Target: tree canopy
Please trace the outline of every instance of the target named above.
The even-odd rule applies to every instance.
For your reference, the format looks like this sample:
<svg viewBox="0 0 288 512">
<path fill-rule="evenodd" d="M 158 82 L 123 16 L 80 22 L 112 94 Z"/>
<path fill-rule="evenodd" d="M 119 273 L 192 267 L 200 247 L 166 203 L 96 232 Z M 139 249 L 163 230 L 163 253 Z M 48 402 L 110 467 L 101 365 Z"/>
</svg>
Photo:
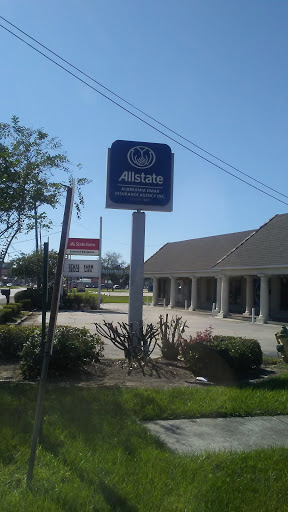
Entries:
<svg viewBox="0 0 288 512">
<path fill-rule="evenodd" d="M 121 254 L 116 252 L 106 252 L 106 254 L 102 257 L 101 261 L 101 265 L 103 269 L 108 269 L 106 270 L 115 269 L 125 269 L 126 266 L 127 268 L 127 264 L 123 259 Z"/>
<path fill-rule="evenodd" d="M 12 260 L 11 265 L 9 272 L 10 276 L 20 279 L 24 279 L 35 283 L 38 281 L 39 285 L 41 285 L 42 280 L 43 258 L 43 253 L 34 251 L 28 255 L 23 253 L 18 257 Z M 57 264 L 58 258 L 58 254 L 55 250 L 50 250 L 48 258 L 48 282 L 53 282 L 54 280 Z"/>
<path fill-rule="evenodd" d="M 0 266 L 14 237 L 22 231 L 28 232 L 34 229 L 35 233 L 36 251 L 38 250 L 38 235 L 39 223 L 43 228 L 48 228 L 50 224 L 47 207 L 56 208 L 59 204 L 68 186 L 72 183 L 73 175 L 70 169 L 71 163 L 62 148 L 62 144 L 57 137 L 51 137 L 41 129 L 28 128 L 20 125 L 19 117 L 13 116 L 10 123 L 0 123 L 0 233 L 1 237 L 0 254 Z M 76 182 L 77 197 L 74 204 L 79 217 L 81 207 L 84 203 L 81 187 L 89 182 L 86 178 L 78 178 Z"/>
</svg>

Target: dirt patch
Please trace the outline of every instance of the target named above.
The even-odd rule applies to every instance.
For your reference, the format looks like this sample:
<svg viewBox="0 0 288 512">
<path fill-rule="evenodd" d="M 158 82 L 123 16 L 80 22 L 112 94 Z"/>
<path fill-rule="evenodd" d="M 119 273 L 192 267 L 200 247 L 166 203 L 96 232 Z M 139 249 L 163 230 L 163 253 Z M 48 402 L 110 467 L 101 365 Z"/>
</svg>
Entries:
<svg viewBox="0 0 288 512">
<path fill-rule="evenodd" d="M 129 363 L 125 360 L 113 360 L 103 359 L 100 363 L 89 365 L 81 374 L 62 377 L 53 376 L 49 377 L 49 383 L 53 384 L 89 386 L 112 386 L 117 385 L 123 387 L 131 387 L 160 388 L 165 389 L 173 387 L 190 387 L 211 385 L 211 383 L 196 378 L 186 367 L 183 361 L 179 360 L 175 362 L 165 360 L 163 357 L 157 359 L 149 360 L 145 365 L 134 362 L 130 367 Z M 0 382 L 20 382 L 23 381 L 18 362 L 10 363 L 0 362 Z M 266 365 L 261 368 L 260 372 L 247 376 L 245 380 L 257 382 L 277 375 L 283 372 L 287 366 L 279 365 Z"/>
</svg>

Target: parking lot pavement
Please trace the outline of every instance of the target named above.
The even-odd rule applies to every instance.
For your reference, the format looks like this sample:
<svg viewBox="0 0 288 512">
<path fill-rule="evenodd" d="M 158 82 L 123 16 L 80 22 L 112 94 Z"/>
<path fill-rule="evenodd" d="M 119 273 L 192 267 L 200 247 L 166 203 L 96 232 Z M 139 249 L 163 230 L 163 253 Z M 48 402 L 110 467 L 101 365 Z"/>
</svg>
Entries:
<svg viewBox="0 0 288 512">
<path fill-rule="evenodd" d="M 143 319 L 144 323 L 152 323 L 156 324 L 159 320 L 160 314 L 165 315 L 168 313 L 170 319 L 174 316 L 182 316 L 183 321 L 187 321 L 188 326 L 185 332 L 185 337 L 191 335 L 195 335 L 197 331 L 202 331 L 211 325 L 213 334 L 219 334 L 236 336 L 257 339 L 261 345 L 264 355 L 272 357 L 277 357 L 275 333 L 280 330 L 281 326 L 273 324 L 267 324 L 263 325 L 246 321 L 231 319 L 230 318 L 224 319 L 213 317 L 211 313 L 206 313 L 193 312 L 177 309 L 170 310 L 162 307 L 155 307 L 144 305 L 143 310 Z M 128 304 L 103 304 L 99 311 L 84 312 L 66 311 L 60 311 L 58 315 L 57 325 L 69 325 L 75 327 L 86 327 L 90 332 L 95 333 L 95 322 L 100 323 L 104 321 L 116 323 L 121 322 L 128 323 Z M 107 340 L 105 340 L 105 357 L 116 359 L 123 356 L 123 353 Z M 41 314 L 37 315 L 35 314 L 24 323 L 28 324 L 41 325 Z M 160 357 L 160 350 L 157 346 L 153 353 L 153 357 Z M 49 322 L 49 314 L 47 314 L 47 319 Z"/>
</svg>

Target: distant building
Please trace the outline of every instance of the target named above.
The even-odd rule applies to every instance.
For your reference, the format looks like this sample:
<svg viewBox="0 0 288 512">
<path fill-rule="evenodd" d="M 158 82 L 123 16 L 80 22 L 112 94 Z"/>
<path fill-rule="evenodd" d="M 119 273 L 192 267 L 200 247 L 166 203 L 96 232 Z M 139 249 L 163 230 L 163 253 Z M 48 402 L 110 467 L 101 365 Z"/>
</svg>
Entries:
<svg viewBox="0 0 288 512">
<path fill-rule="evenodd" d="M 211 310 L 214 303 L 217 315 L 223 318 L 232 313 L 249 316 L 254 307 L 258 323 L 265 323 L 269 320 L 280 321 L 288 321 L 288 214 L 276 215 L 258 229 L 247 231 L 169 243 L 164 246 L 145 262 L 144 275 L 153 279 L 153 305 L 166 303 L 171 308 L 185 306 L 185 302 L 191 311 L 198 310 Z"/>
</svg>

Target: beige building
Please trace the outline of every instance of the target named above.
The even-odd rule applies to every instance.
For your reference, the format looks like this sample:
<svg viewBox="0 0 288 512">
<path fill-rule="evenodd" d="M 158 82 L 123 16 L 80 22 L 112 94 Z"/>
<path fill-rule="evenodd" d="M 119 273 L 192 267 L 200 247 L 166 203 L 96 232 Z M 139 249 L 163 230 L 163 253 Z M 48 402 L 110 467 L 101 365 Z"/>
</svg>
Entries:
<svg viewBox="0 0 288 512">
<path fill-rule="evenodd" d="M 216 314 L 222 318 L 234 313 L 250 316 L 254 307 L 258 323 L 265 323 L 269 320 L 280 321 L 288 321 L 288 214 L 276 215 L 258 229 L 254 230 L 209 237 L 169 243 L 164 246 L 145 262 L 144 273 L 146 277 L 153 278 L 153 305 L 164 304 L 171 308 L 178 307 L 182 308 L 187 307 L 192 311 L 197 310 L 212 310 L 214 304 Z"/>
</svg>

